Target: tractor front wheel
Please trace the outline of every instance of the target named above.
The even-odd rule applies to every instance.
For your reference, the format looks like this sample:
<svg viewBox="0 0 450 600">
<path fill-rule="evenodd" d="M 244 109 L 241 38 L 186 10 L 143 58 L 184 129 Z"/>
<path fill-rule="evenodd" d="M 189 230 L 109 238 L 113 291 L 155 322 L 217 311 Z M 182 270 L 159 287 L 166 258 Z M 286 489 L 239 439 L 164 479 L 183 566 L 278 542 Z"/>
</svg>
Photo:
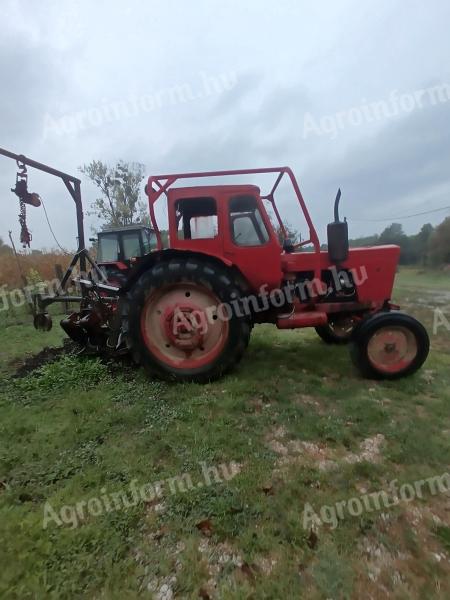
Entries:
<svg viewBox="0 0 450 600">
<path fill-rule="evenodd" d="M 249 321 L 241 311 L 234 309 L 243 293 L 228 270 L 209 261 L 193 258 L 180 258 L 157 264 L 141 276 L 128 294 L 128 341 L 133 357 L 153 375 L 174 381 L 204 382 L 216 379 L 232 368 L 241 358 L 248 343 L 250 331 Z"/>
<path fill-rule="evenodd" d="M 429 338 L 426 330 L 421 323 L 409 315 L 399 312 L 381 312 L 366 319 L 355 329 L 350 349 L 352 360 L 363 376 L 375 379 L 397 379 L 414 373 L 422 366 L 428 356 L 429 348 Z"/>
</svg>

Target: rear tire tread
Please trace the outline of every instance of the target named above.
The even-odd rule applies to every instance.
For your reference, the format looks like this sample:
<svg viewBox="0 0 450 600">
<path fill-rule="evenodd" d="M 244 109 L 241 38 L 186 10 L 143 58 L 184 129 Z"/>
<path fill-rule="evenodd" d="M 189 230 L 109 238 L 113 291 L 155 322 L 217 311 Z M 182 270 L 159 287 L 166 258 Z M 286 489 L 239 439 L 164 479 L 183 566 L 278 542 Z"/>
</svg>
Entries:
<svg viewBox="0 0 450 600">
<path fill-rule="evenodd" d="M 230 347 L 231 341 L 227 342 L 227 346 L 211 367 L 205 367 L 206 371 L 190 372 L 181 369 L 176 373 L 169 367 L 164 367 L 146 348 L 140 334 L 140 315 L 145 300 L 151 292 L 159 287 L 163 282 L 194 281 L 200 283 L 218 295 L 215 287 L 220 286 L 221 290 L 220 302 L 227 302 L 233 293 L 239 298 L 242 294 L 239 284 L 231 279 L 221 268 L 208 261 L 198 262 L 190 258 L 184 260 L 177 259 L 158 264 L 142 275 L 127 294 L 127 308 L 123 314 L 123 327 L 126 332 L 127 343 L 135 362 L 143 366 L 149 375 L 171 381 L 186 381 L 203 383 L 217 379 L 229 371 L 240 362 L 249 342 L 250 334 L 250 324 L 248 319 L 233 316 L 230 322 L 234 321 L 237 339 Z"/>
</svg>

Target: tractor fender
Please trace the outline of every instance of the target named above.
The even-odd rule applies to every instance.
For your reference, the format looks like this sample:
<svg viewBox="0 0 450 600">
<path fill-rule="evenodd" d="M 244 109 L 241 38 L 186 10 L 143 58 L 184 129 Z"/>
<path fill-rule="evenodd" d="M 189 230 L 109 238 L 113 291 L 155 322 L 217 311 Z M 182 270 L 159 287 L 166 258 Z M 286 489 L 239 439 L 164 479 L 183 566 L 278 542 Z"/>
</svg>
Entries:
<svg viewBox="0 0 450 600">
<path fill-rule="evenodd" d="M 152 252 L 144 257 L 129 271 L 128 276 L 121 289 L 121 293 L 126 293 L 143 274 L 159 262 L 168 261 L 174 258 L 181 258 L 191 257 L 199 259 L 208 259 L 209 262 L 214 262 L 219 265 L 233 270 L 235 275 L 244 289 L 250 289 L 248 282 L 237 267 L 229 260 L 221 256 L 210 253 L 187 250 L 167 249 L 163 249 Z"/>
</svg>

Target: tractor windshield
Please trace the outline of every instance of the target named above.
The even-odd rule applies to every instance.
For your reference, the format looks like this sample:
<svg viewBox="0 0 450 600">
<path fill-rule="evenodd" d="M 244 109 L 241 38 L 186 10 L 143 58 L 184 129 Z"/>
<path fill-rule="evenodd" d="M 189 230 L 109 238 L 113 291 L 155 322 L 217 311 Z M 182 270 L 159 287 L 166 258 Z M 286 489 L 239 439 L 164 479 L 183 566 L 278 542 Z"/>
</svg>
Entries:
<svg viewBox="0 0 450 600">
<path fill-rule="evenodd" d="M 126 232 L 122 234 L 123 252 L 123 259 L 128 260 L 134 257 L 138 257 L 142 254 L 141 250 L 140 241 L 140 231 L 132 231 L 130 232 Z"/>
<path fill-rule="evenodd" d="M 265 225 L 263 221 L 254 196 L 248 195 L 240 195 L 231 198 L 230 205 L 230 210 L 231 232 L 233 241 L 238 245 L 243 246 L 253 246 L 262 245 L 268 242 L 269 236 Z"/>
<path fill-rule="evenodd" d="M 157 241 L 155 233 L 149 228 L 103 232 L 98 235 L 98 262 L 105 262 L 129 261 L 133 258 L 140 257 L 149 253 L 157 248 Z"/>
<path fill-rule="evenodd" d="M 98 244 L 98 262 L 114 262 L 118 261 L 120 248 L 119 247 L 119 241 L 117 233 L 109 233 L 105 234 L 99 235 Z"/>
</svg>

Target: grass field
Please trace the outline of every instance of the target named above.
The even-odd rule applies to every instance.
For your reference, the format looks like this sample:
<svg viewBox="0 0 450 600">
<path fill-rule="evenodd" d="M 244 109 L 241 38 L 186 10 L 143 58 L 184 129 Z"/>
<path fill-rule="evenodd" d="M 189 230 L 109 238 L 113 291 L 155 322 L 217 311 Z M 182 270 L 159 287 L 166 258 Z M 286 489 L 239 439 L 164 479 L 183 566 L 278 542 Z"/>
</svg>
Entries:
<svg viewBox="0 0 450 600">
<path fill-rule="evenodd" d="M 326 346 L 311 330 L 281 332 L 269 326 L 256 327 L 247 353 L 238 369 L 222 380 L 206 385 L 170 385 L 146 379 L 139 369 L 68 355 L 21 378 L 11 377 L 25 358 L 49 344 L 60 345 L 63 337 L 56 326 L 48 335 L 35 332 L 25 319 L 1 317 L 1 387 L 0 558 L 0 598 L 14 598 L 248 598 L 450 598 L 450 493 L 425 485 L 417 491 L 416 482 L 450 472 L 450 332 L 442 325 L 432 334 L 436 307 L 450 320 L 450 275 L 404 271 L 397 278 L 394 298 L 428 327 L 433 347 L 425 367 L 411 378 L 389 383 L 361 380 L 352 366 L 346 348 Z M 416 493 L 389 506 L 359 510 L 356 500 L 335 521 L 334 504 L 389 489 L 392 481 Z M 89 511 L 83 502 L 128 493 L 132 481 L 138 487 L 149 483 L 161 493 L 117 511 L 111 504 L 97 516 L 99 499 Z M 313 523 L 312 511 L 323 520 Z"/>
</svg>

